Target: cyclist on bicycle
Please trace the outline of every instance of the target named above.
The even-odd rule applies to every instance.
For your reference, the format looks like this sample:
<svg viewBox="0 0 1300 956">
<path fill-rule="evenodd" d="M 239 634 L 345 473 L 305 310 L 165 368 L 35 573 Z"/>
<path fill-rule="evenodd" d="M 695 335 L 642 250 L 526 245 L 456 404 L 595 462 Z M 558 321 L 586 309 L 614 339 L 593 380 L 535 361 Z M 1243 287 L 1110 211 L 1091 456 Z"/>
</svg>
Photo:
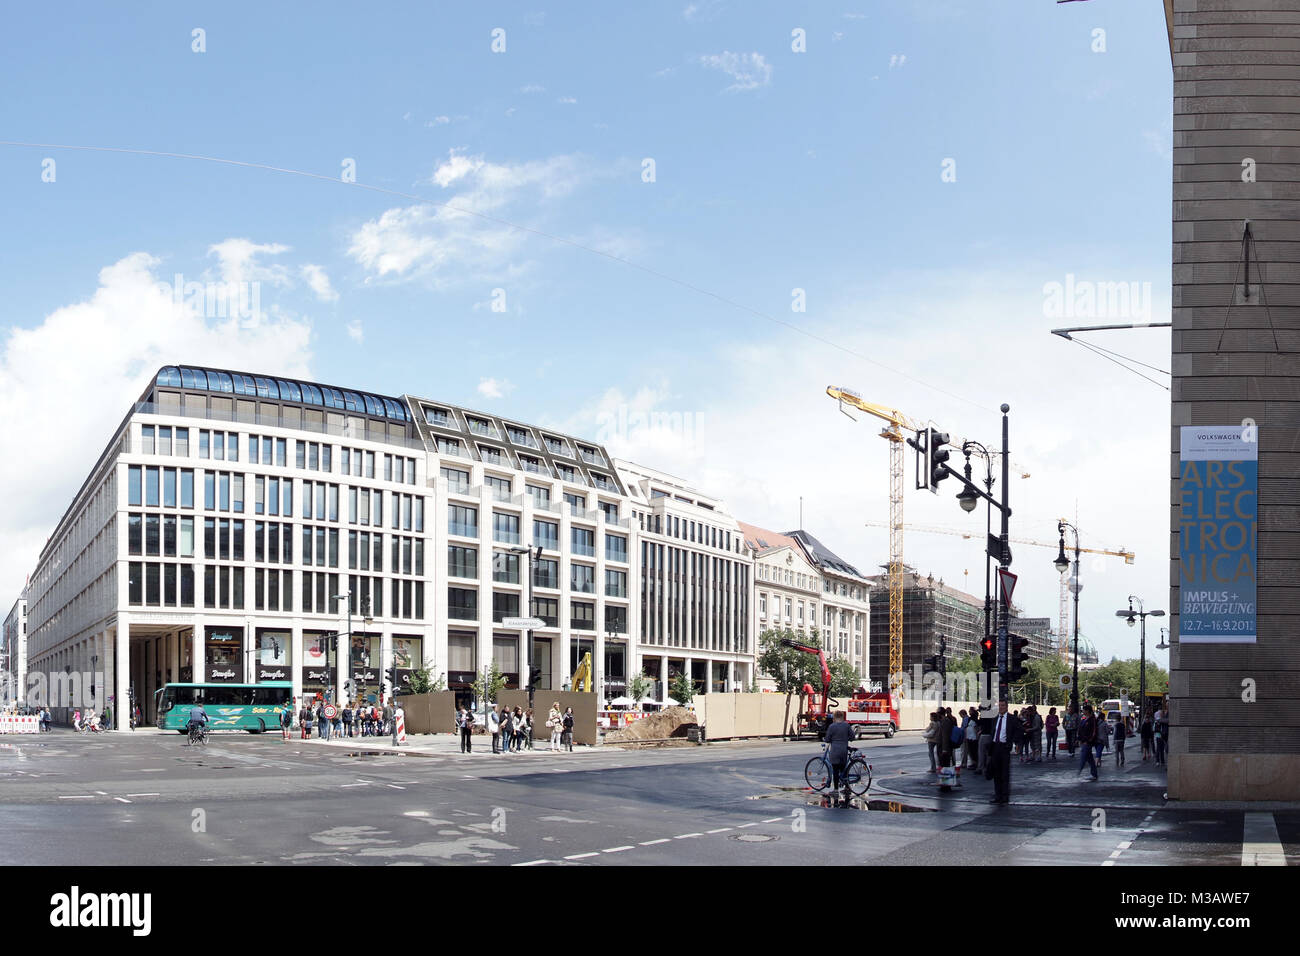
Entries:
<svg viewBox="0 0 1300 956">
<path fill-rule="evenodd" d="M 206 728 L 208 721 L 208 717 L 202 705 L 198 704 L 191 709 L 187 729 L 191 734 L 198 730 L 202 730 Z"/>
<path fill-rule="evenodd" d="M 839 710 L 834 713 L 834 721 L 827 729 L 824 740 L 827 746 L 827 760 L 833 772 L 832 790 L 839 790 L 842 784 L 846 796 L 849 790 L 846 772 L 849 756 L 849 743 L 853 738 L 853 728 L 847 723 L 845 711 Z"/>
</svg>

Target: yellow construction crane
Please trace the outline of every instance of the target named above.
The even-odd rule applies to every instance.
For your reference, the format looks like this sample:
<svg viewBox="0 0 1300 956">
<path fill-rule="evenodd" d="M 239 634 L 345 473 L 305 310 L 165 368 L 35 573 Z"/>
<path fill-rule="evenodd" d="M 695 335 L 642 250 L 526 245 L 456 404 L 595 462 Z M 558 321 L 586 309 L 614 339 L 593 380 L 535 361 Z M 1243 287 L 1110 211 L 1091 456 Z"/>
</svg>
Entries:
<svg viewBox="0 0 1300 956">
<path fill-rule="evenodd" d="M 903 672 L 903 487 L 904 472 L 903 459 L 904 428 L 918 433 L 926 426 L 893 409 L 865 401 L 857 392 L 844 388 L 832 386 L 826 389 L 827 394 L 838 401 L 842 412 L 846 404 L 885 421 L 887 425 L 879 434 L 890 442 L 890 506 L 889 519 L 890 539 L 888 573 L 889 609 L 889 665 L 887 682 L 894 691 L 893 683 Z"/>
<path fill-rule="evenodd" d="M 1067 653 L 1067 628 L 1069 583 L 1066 575 L 1061 574 L 1058 616 L 1058 654 L 1064 658 Z M 953 535 L 969 539 L 982 538 L 983 536 L 963 529 L 939 526 L 913 525 L 910 530 L 921 533 Z M 1122 557 L 1127 565 L 1135 564 L 1136 554 L 1121 547 L 1116 550 L 1100 548 L 1078 548 L 1083 553 Z M 1048 548 L 1057 548 L 1059 544 L 1018 537 L 1010 537 L 1009 541 L 1015 543 Z M 866 527 L 889 527 L 888 523 L 876 521 L 866 521 Z M 891 527 L 891 543 L 893 538 L 893 531 Z"/>
</svg>

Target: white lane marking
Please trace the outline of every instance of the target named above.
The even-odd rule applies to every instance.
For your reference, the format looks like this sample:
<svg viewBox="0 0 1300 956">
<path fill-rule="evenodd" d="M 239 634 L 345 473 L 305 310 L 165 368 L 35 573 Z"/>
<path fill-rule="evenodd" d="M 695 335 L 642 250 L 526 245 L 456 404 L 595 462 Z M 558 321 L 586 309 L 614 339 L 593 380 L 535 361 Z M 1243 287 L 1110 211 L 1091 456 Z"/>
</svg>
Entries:
<svg viewBox="0 0 1300 956">
<path fill-rule="evenodd" d="M 648 846 L 668 843 L 671 841 L 667 838 L 655 839 L 657 840 L 644 841 L 639 844 L 641 846 Z"/>
<path fill-rule="evenodd" d="M 545 864 L 550 862 L 549 860 L 541 859 L 542 860 L 537 860 L 513 864 L 513 866 L 533 866 Z"/>
<path fill-rule="evenodd" d="M 707 831 L 705 832 L 710 835 L 729 831 L 733 827 L 724 827 Z"/>
<path fill-rule="evenodd" d="M 106 795 L 108 794 L 104 791 L 95 791 L 96 794 L 101 795 Z"/>
<path fill-rule="evenodd" d="M 1286 861 L 1273 814 L 1268 812 L 1246 812 L 1244 816 L 1243 827 L 1242 866 L 1286 866 Z"/>
<path fill-rule="evenodd" d="M 407 788 L 390 783 L 387 786 L 394 789 L 403 790 Z"/>
<path fill-rule="evenodd" d="M 1117 849 L 1123 851 L 1131 848 L 1133 841 L 1126 841 L 1119 843 Z"/>
<path fill-rule="evenodd" d="M 784 818 L 779 817 L 772 818 L 766 819 L 760 822 L 769 823 L 782 822 Z"/>
<path fill-rule="evenodd" d="M 340 788 L 348 788 L 366 786 L 370 784 L 363 782 L 359 783 L 346 784 L 340 785 Z"/>
<path fill-rule="evenodd" d="M 1122 850 L 1117 849 L 1110 854 L 1110 859 L 1116 859 L 1122 854 Z"/>
<path fill-rule="evenodd" d="M 71 795 L 67 796 L 61 795 L 60 794 L 59 799 L 93 799 L 93 795 Z"/>
<path fill-rule="evenodd" d="M 755 822 L 751 822 L 745 824 L 739 825 L 738 828 L 747 828 L 759 825 Z"/>
<path fill-rule="evenodd" d="M 634 849 L 634 847 L 630 845 L 616 847 L 602 850 L 601 853 L 616 853 Z"/>
<path fill-rule="evenodd" d="M 672 839 L 679 839 L 698 838 L 704 834 L 696 832 L 676 836 Z"/>
<path fill-rule="evenodd" d="M 164 768 L 123 768 L 128 772 L 164 772 Z"/>
<path fill-rule="evenodd" d="M 1101 865 L 1104 866 L 1113 866 L 1116 862 L 1112 859 L 1108 859 L 1103 861 Z"/>
<path fill-rule="evenodd" d="M 584 853 L 565 856 L 564 859 L 569 860 L 574 860 L 587 858 L 597 856 L 598 852 L 587 852 L 589 853 Z"/>
<path fill-rule="evenodd" d="M 130 793 L 126 796 L 133 797 L 157 796 L 161 794 L 156 792 L 152 792 L 150 793 Z"/>
<path fill-rule="evenodd" d="M 132 801 L 126 798 L 122 797 L 114 797 L 115 800 L 121 802 L 130 804 Z"/>
</svg>

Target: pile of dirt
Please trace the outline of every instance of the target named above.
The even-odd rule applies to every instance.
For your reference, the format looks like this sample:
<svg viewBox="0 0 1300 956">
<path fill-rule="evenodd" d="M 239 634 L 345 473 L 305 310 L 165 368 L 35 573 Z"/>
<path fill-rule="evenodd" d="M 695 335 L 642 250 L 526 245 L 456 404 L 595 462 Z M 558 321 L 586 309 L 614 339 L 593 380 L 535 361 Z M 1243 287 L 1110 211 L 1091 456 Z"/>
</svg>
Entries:
<svg viewBox="0 0 1300 956">
<path fill-rule="evenodd" d="M 626 728 L 609 733 L 604 739 L 607 743 L 630 742 L 677 737 L 685 738 L 690 726 L 698 725 L 698 719 L 693 711 L 677 705 L 634 721 Z"/>
</svg>

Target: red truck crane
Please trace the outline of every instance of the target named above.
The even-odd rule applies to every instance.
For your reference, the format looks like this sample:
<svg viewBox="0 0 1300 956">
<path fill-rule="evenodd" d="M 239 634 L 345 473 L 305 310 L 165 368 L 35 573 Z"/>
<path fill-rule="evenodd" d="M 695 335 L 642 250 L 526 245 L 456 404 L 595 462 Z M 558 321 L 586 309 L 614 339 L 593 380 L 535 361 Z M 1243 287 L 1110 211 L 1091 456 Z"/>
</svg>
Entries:
<svg viewBox="0 0 1300 956">
<path fill-rule="evenodd" d="M 819 648 L 782 638 L 781 645 L 805 653 L 817 656 L 821 667 L 822 685 L 820 696 L 810 683 L 805 682 L 801 695 L 801 711 L 798 715 L 797 736 L 810 732 L 822 740 L 839 702 L 830 696 L 832 677 L 824 652 Z M 863 688 L 854 693 L 847 709 L 847 720 L 854 728 L 855 738 L 870 732 L 879 732 L 891 738 L 899 727 L 899 715 L 890 694 L 869 692 Z"/>
</svg>

